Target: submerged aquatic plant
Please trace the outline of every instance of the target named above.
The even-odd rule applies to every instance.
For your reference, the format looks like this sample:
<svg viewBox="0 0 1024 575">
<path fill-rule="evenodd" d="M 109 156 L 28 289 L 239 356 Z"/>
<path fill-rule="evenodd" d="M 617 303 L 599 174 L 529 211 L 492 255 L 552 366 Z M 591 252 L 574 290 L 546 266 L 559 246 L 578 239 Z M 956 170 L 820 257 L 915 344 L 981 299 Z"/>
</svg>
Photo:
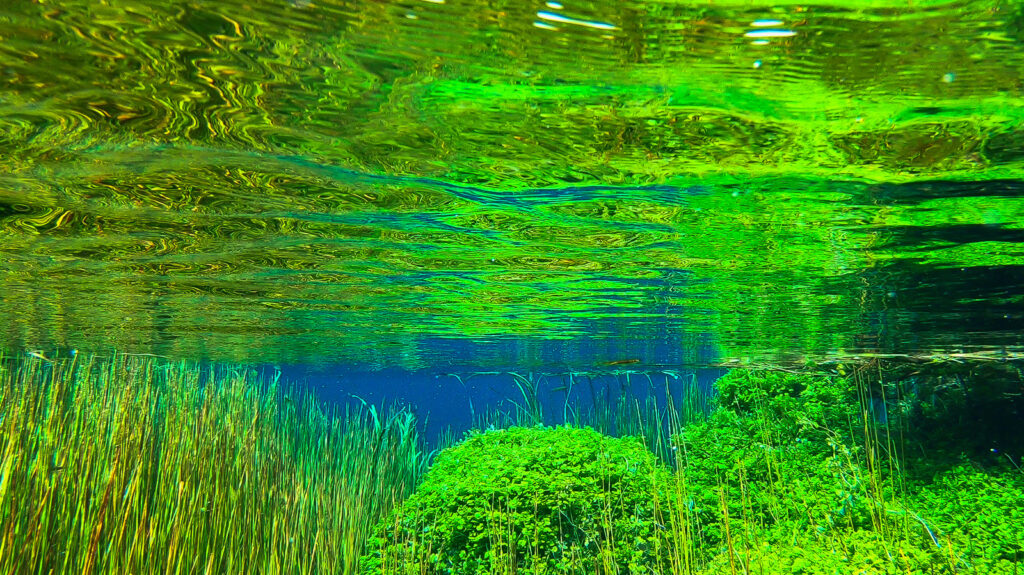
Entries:
<svg viewBox="0 0 1024 575">
<path fill-rule="evenodd" d="M 1015 504 L 1024 492 L 1024 474 L 1008 456 L 951 465 L 948 446 L 922 459 L 905 456 L 908 444 L 921 452 L 932 427 L 911 404 L 925 400 L 894 388 L 876 369 L 860 366 L 847 377 L 809 373 L 734 371 L 717 382 L 718 397 L 710 416 L 672 427 L 676 466 L 643 465 L 645 482 L 609 499 L 603 489 L 611 482 L 593 479 L 605 463 L 600 454 L 612 450 L 574 445 L 577 437 L 615 441 L 589 429 L 531 427 L 471 435 L 464 444 L 443 453 L 416 494 L 381 523 L 364 562 L 361 574 L 434 573 L 641 573 L 683 575 L 757 575 L 866 573 L 899 574 L 1019 573 L 1022 569 L 1024 517 Z M 609 519 L 609 506 L 581 505 L 573 514 L 562 514 L 556 505 L 580 497 L 587 501 L 618 501 L 635 512 Z M 659 424 L 633 427 L 633 413 L 607 410 L 619 430 L 659 429 Z M 632 449 L 658 447 L 638 436 Z"/>
<path fill-rule="evenodd" d="M 412 414 L 399 408 L 386 413 L 360 406 L 333 413 L 305 394 L 282 391 L 276 381 L 262 382 L 243 368 L 203 369 L 192 363 L 169 363 L 141 357 L 85 358 L 80 354 L 72 359 L 54 361 L 37 357 L 0 357 L 0 573 L 164 574 L 169 573 L 352 573 L 372 526 L 417 485 L 429 461 Z"/>
<path fill-rule="evenodd" d="M 613 371 L 599 374 L 572 372 L 555 376 L 509 373 L 516 390 L 516 397 L 505 400 L 512 409 L 504 409 L 501 404 L 479 413 L 473 412 L 473 427 L 480 430 L 543 425 L 566 425 L 574 427 L 590 427 L 604 434 L 617 437 L 636 436 L 665 463 L 674 466 L 677 457 L 670 438 L 688 424 L 705 419 L 710 411 L 711 394 L 699 385 L 695 374 L 682 375 L 672 371 L 645 373 L 626 371 Z M 544 402 L 542 393 L 558 398 L 556 402 Z M 645 383 L 640 394 L 633 387 L 634 382 Z M 448 374 L 464 384 L 461 375 Z M 498 371 L 486 375 L 500 375 Z M 579 393 L 584 388 L 589 394 Z"/>
<path fill-rule="evenodd" d="M 638 440 L 610 438 L 590 429 L 565 427 L 549 428 L 512 428 L 472 435 L 459 445 L 443 451 L 418 490 L 379 525 L 362 568 L 362 574 L 443 573 L 474 575 L 481 573 L 659 573 L 667 558 L 658 494 L 663 492 L 669 473 Z"/>
<path fill-rule="evenodd" d="M 911 441 L 919 451 L 928 438 L 914 433 L 922 428 L 920 420 L 910 421 L 902 403 L 913 399 L 901 396 L 889 406 L 884 375 L 875 370 L 857 369 L 850 378 L 805 374 L 734 371 L 717 382 L 720 404 L 709 420 L 687 427 L 676 439 L 685 455 L 678 476 L 692 494 L 693 522 L 697 530 L 697 574 L 877 573 L 898 574 L 1022 573 L 1024 516 L 1013 503 L 1024 493 L 1024 474 L 997 458 L 982 470 L 981 462 L 951 467 L 948 451 L 911 462 L 902 452 Z M 944 470 L 935 477 L 936 455 Z"/>
<path fill-rule="evenodd" d="M 1020 374 L 1012 369 L 967 371 L 953 389 L 916 369 L 899 385 L 890 385 L 888 370 L 853 368 L 850 377 L 735 371 L 717 382 L 718 403 L 708 418 L 668 420 L 676 468 L 659 463 L 646 430 L 662 430 L 662 420 L 638 410 L 604 410 L 620 429 L 646 435 L 641 438 L 612 438 L 590 429 L 529 427 L 472 434 L 437 457 L 433 468 L 410 411 L 359 405 L 337 412 L 240 367 L 207 368 L 134 356 L 57 358 L 38 353 L 32 356 L 0 356 L 0 575 L 27 573 L 146 574 L 166 573 L 451 574 L 630 573 L 689 575 L 882 573 L 900 574 L 1021 573 L 1024 559 L 1024 478 L 1016 454 L 976 450 L 990 438 L 975 425 L 969 438 L 950 433 L 929 444 L 930 433 L 963 417 L 957 405 L 987 407 L 982 378 L 1005 377 L 994 389 L 1012 405 Z M 995 436 L 1012 448 L 1019 445 L 1002 425 Z"/>
</svg>

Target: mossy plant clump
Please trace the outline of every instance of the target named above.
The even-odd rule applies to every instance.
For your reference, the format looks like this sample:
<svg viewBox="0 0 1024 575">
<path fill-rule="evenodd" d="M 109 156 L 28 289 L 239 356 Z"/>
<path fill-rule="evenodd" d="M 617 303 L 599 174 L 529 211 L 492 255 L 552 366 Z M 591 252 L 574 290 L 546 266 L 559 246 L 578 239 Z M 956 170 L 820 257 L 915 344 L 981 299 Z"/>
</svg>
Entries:
<svg viewBox="0 0 1024 575">
<path fill-rule="evenodd" d="M 890 574 L 1024 573 L 1024 516 L 1019 504 L 1024 496 L 1024 472 L 1012 457 L 994 454 L 985 461 L 951 457 L 948 445 L 932 454 L 924 429 L 918 397 L 886 392 L 872 370 L 870 379 L 773 372 L 733 372 L 717 381 L 718 405 L 708 420 L 687 426 L 674 438 L 682 459 L 677 478 L 685 487 L 694 530 L 696 572 L 705 575 L 756 573 L 765 575 L 865 573 Z M 903 454 L 912 445 L 914 458 Z M 977 440 L 966 436 L 963 446 Z"/>
<path fill-rule="evenodd" d="M 668 473 L 637 438 L 610 438 L 588 428 L 515 428 L 472 435 L 462 443 L 441 453 L 416 492 L 381 524 L 362 561 L 362 574 L 428 573 L 475 574 L 482 573 L 656 573 L 666 551 L 663 541 L 664 522 L 659 520 L 660 498 Z"/>
<path fill-rule="evenodd" d="M 687 426 L 675 439 L 684 458 L 679 472 L 693 501 L 692 509 L 698 530 L 698 554 L 702 561 L 722 561 L 728 570 L 747 560 L 753 549 L 764 553 L 763 544 L 787 549 L 799 537 L 827 536 L 838 530 L 871 529 L 879 511 L 874 502 L 888 486 L 870 482 L 858 447 L 864 441 L 854 421 L 860 416 L 855 387 L 844 379 L 774 372 L 756 373 L 735 371 L 717 381 L 719 406 L 706 421 Z M 772 562 L 783 559 L 773 550 Z"/>
</svg>

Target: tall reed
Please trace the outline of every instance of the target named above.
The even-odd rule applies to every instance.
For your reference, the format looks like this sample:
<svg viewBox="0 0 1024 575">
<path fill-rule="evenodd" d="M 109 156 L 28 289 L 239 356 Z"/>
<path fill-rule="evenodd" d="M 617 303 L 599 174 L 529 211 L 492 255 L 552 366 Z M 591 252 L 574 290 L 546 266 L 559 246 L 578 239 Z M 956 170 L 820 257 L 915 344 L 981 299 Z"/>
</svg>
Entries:
<svg viewBox="0 0 1024 575">
<path fill-rule="evenodd" d="M 479 430 L 546 425 L 568 425 L 576 427 L 590 427 L 604 434 L 617 437 L 640 436 L 649 449 L 670 465 L 675 465 L 678 457 L 671 438 L 689 424 L 704 420 L 712 408 L 713 392 L 701 388 L 695 374 L 684 375 L 664 372 L 648 373 L 623 371 L 600 374 L 604 380 L 597 384 L 593 374 L 567 373 L 560 380 L 555 376 L 509 373 L 516 388 L 515 397 L 505 399 L 511 408 L 500 404 L 474 414 L 473 427 Z M 557 402 L 543 399 L 545 393 L 563 394 Z M 646 384 L 642 393 L 637 393 L 633 386 L 636 381 Z M 581 389 L 589 390 L 591 396 L 587 399 Z"/>
<path fill-rule="evenodd" d="M 56 360 L 0 355 L 0 574 L 43 573 L 119 574 L 234 573 L 353 573 L 371 527 L 417 485 L 429 462 L 413 414 L 400 408 L 384 414 L 367 405 L 331 412 L 306 393 L 283 392 L 277 381 L 260 381 L 247 369 L 225 367 L 204 369 L 193 363 L 172 363 L 124 355 Z"/>
</svg>

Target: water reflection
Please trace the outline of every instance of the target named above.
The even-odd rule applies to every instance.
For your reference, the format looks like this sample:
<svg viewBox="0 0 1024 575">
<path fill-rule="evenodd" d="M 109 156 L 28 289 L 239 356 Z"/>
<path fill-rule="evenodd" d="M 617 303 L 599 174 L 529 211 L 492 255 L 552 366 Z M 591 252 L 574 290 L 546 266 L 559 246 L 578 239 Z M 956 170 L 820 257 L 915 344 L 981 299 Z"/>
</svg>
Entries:
<svg viewBox="0 0 1024 575">
<path fill-rule="evenodd" d="M 593 21 L 570 17 L 562 14 L 546 11 L 537 11 L 537 17 L 541 20 L 565 24 L 569 24 L 601 30 L 616 30 L 619 28 L 613 24 L 605 22 Z"/>
<path fill-rule="evenodd" d="M 752 30 L 745 33 L 744 36 L 751 38 L 763 39 L 768 38 L 786 38 L 796 36 L 796 32 L 791 30 L 781 29 L 761 29 L 757 30 Z"/>
<path fill-rule="evenodd" d="M 1019 347 L 1021 179 L 1023 164 L 1021 6 L 1007 2 L 949 2 L 921 8 L 894 1 L 839 7 L 729 3 L 489 3 L 448 2 L 125 3 L 116 7 L 71 1 L 58 8 L 24 2 L 3 9 L 0 81 L 0 232 L 3 344 L 40 350 L 59 345 L 238 360 L 275 354 L 290 362 L 350 360 L 417 366 L 450 352 L 441 342 L 471 340 L 489 348 L 480 355 L 496 362 L 514 341 L 559 350 L 589 337 L 627 350 L 636 341 L 658 341 L 636 356 L 655 366 L 693 363 L 695 341 L 710 337 L 724 358 L 787 361 L 856 352 L 929 353 L 976 345 L 990 350 Z"/>
</svg>

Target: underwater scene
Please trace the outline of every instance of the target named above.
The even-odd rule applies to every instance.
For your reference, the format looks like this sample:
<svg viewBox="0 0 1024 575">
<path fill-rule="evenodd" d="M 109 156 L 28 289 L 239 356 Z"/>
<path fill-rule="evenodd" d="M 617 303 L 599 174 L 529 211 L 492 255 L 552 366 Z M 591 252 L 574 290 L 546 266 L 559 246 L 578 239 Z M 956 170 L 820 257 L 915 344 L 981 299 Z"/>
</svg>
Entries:
<svg viewBox="0 0 1024 575">
<path fill-rule="evenodd" d="M 1024 1 L 998 0 L 8 0 L 0 5 L 0 575 L 875 575 L 1024 574 Z"/>
</svg>

